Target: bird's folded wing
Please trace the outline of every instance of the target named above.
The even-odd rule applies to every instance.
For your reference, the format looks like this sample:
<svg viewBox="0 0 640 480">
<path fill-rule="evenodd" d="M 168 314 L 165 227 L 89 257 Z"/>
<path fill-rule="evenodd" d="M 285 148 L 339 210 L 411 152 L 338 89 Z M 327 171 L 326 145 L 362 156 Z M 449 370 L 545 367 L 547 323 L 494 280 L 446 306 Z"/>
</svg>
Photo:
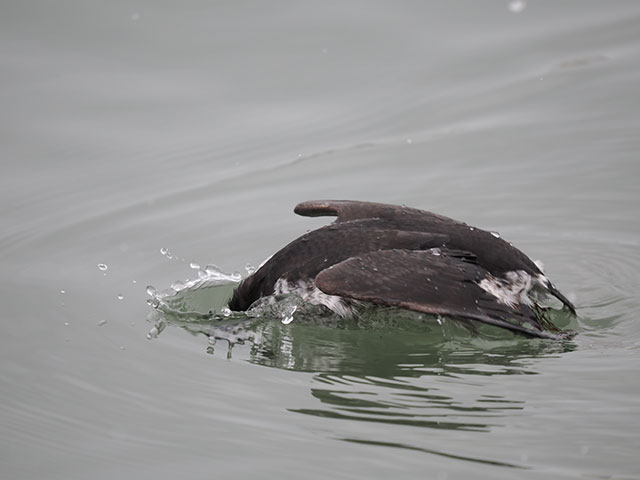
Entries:
<svg viewBox="0 0 640 480">
<path fill-rule="evenodd" d="M 544 331 L 543 326 L 533 310 L 526 306 L 509 306 L 483 290 L 478 284 L 488 273 L 475 263 L 473 255 L 466 252 L 434 249 L 422 251 L 402 250 L 395 249 L 372 252 L 349 258 L 320 272 L 315 279 L 317 287 L 325 293 L 347 297 L 380 305 L 395 306 L 429 314 L 444 315 L 469 319 L 497 326 L 532 337 L 551 338 L 562 338 L 556 334 Z"/>
</svg>

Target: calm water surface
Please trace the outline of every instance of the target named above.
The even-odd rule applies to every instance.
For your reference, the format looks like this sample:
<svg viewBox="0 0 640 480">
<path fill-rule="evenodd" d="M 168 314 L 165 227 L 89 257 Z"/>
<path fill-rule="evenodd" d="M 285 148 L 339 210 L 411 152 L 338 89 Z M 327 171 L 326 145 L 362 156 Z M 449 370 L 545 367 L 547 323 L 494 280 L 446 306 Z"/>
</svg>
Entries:
<svg viewBox="0 0 640 480">
<path fill-rule="evenodd" d="M 639 299 L 640 5 L 636 2 L 329 2 L 80 2 L 4 2 L 0 7 L 0 151 L 3 173 L 0 179 L 0 302 L 0 470 L 3 478 L 251 478 L 624 479 L 640 478 L 640 344 Z M 294 216 L 294 204 L 312 198 L 346 198 L 405 204 L 445 214 L 500 233 L 534 258 L 543 259 L 550 277 L 579 306 L 579 320 L 555 319 L 581 331 L 572 342 L 558 343 L 501 336 L 475 337 L 451 322 L 416 321 L 392 315 L 363 327 L 323 324 L 299 314 L 286 326 L 276 318 L 208 320 L 162 315 L 147 305 L 147 285 L 166 290 L 174 281 L 198 278 L 191 262 L 243 273 L 295 237 L 327 221 Z M 219 307 L 222 289 L 194 289 L 184 304 Z M 249 339 L 230 348 L 225 338 Z"/>
</svg>

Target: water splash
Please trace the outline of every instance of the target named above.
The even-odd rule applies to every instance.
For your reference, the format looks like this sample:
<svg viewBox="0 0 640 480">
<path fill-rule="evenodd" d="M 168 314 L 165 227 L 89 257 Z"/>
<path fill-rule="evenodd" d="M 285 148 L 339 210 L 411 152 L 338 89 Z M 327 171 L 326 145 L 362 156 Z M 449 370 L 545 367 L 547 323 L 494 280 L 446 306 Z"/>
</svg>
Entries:
<svg viewBox="0 0 640 480">
<path fill-rule="evenodd" d="M 177 315 L 189 315 L 201 318 L 208 318 L 224 310 L 233 290 L 242 278 L 237 272 L 230 274 L 224 272 L 217 266 L 210 264 L 203 268 L 192 262 L 191 268 L 197 268 L 197 279 L 175 280 L 168 289 L 161 290 L 151 285 L 147 286 L 146 291 L 151 298 L 146 302 L 154 308 L 166 314 Z"/>
</svg>

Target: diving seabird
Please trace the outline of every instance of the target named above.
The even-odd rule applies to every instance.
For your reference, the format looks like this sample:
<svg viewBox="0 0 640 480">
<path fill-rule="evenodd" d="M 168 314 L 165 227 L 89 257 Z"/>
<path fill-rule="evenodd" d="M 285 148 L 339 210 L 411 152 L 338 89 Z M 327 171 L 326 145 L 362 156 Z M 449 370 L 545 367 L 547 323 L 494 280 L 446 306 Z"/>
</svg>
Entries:
<svg viewBox="0 0 640 480">
<path fill-rule="evenodd" d="M 527 336 L 546 338 L 565 338 L 572 333 L 560 332 L 545 320 L 533 294 L 535 290 L 555 296 L 574 314 L 575 306 L 559 292 L 538 266 L 522 252 L 495 234 L 437 214 L 412 208 L 370 202 L 329 200 L 302 202 L 295 207 L 295 213 L 305 216 L 337 216 L 333 223 L 303 235 L 282 248 L 236 288 L 229 303 L 229 308 L 234 311 L 245 311 L 259 298 L 288 293 L 298 295 L 306 302 L 324 305 L 340 316 L 354 315 L 355 306 L 367 302 L 378 305 L 398 307 L 424 313 L 472 320 L 502 327 Z"/>
</svg>

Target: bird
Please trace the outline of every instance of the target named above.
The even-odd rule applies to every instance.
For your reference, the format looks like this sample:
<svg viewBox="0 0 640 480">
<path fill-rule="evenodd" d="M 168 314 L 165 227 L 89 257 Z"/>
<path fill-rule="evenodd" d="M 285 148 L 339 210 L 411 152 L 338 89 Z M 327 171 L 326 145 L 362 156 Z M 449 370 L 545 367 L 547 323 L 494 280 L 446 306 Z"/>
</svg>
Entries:
<svg viewBox="0 0 640 480">
<path fill-rule="evenodd" d="M 247 311 L 257 300 L 275 295 L 292 294 L 311 304 L 323 305 L 342 318 L 357 315 L 359 306 L 368 305 L 396 307 L 432 315 L 462 319 L 497 326 L 528 337 L 559 339 L 571 338 L 575 332 L 562 332 L 544 317 L 544 308 L 537 302 L 541 294 L 554 296 L 575 316 L 576 308 L 554 285 L 544 273 L 541 266 L 499 235 L 435 213 L 405 206 L 350 200 L 311 200 L 297 204 L 293 211 L 298 215 L 310 217 L 330 216 L 336 218 L 332 223 L 300 236 L 275 253 L 252 274 L 241 281 L 232 294 L 228 307 L 231 311 Z"/>
</svg>

